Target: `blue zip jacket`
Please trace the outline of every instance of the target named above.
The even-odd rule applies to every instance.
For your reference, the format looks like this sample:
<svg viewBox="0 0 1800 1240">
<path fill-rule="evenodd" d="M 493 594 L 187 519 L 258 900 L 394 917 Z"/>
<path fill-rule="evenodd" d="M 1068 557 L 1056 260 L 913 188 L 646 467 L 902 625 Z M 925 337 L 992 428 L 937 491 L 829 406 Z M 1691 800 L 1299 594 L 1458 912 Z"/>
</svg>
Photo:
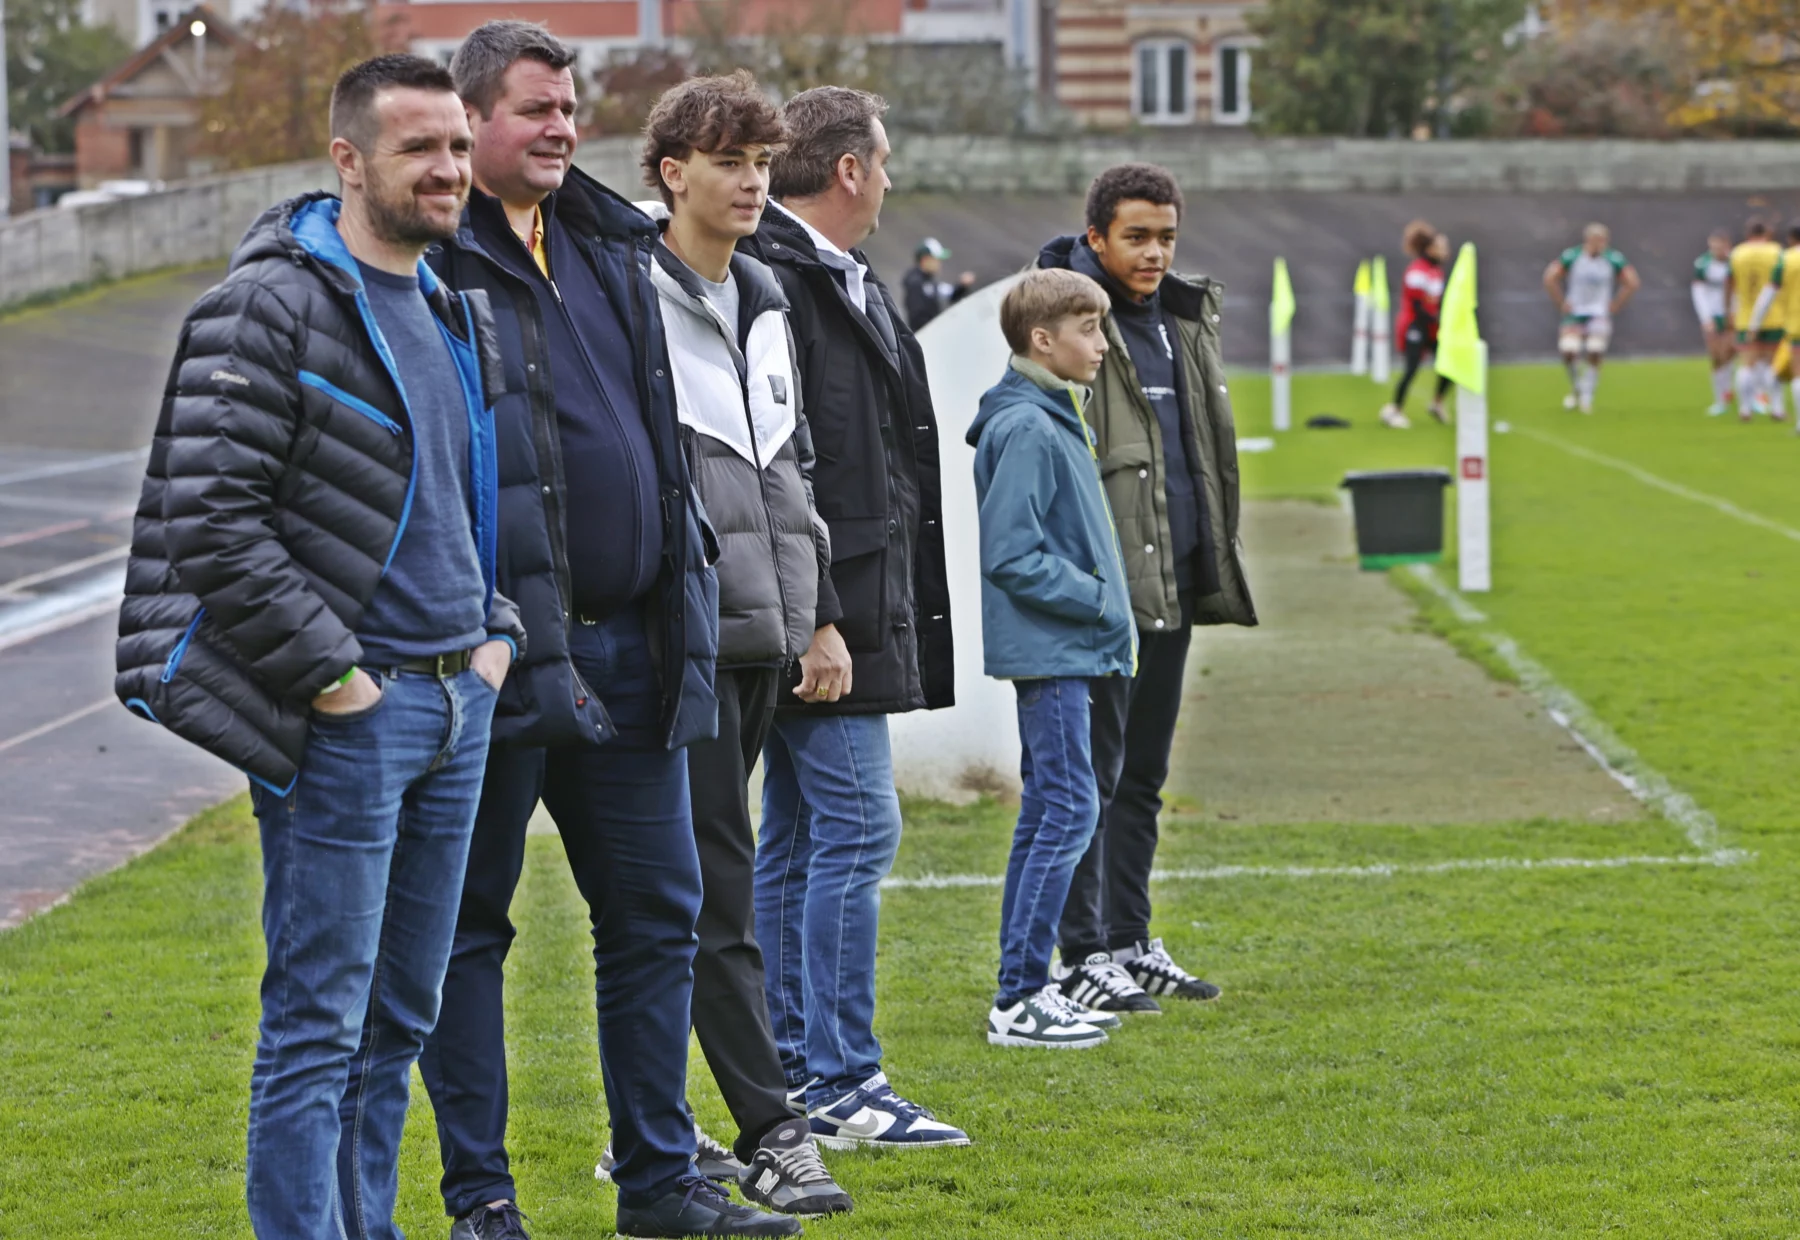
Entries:
<svg viewBox="0 0 1800 1240">
<path fill-rule="evenodd" d="M 1122 559 L 1087 428 L 1071 387 L 1030 361 L 1015 357 L 1002 380 L 985 394 L 966 440 L 977 449 L 974 468 L 979 514 L 985 672 L 995 678 L 1085 678 L 1134 674 L 1137 638 Z"/>
</svg>

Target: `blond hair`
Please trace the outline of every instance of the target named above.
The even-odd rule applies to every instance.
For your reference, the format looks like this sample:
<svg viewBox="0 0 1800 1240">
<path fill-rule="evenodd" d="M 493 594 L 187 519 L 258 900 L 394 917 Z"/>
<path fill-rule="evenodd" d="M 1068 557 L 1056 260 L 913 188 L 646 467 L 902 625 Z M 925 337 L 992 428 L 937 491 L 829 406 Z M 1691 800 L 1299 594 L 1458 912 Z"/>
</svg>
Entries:
<svg viewBox="0 0 1800 1240">
<path fill-rule="evenodd" d="M 1008 344 L 1016 355 L 1027 356 L 1031 353 L 1031 332 L 1038 327 L 1053 329 L 1063 318 L 1088 313 L 1105 314 L 1111 306 L 1108 296 L 1097 282 L 1082 273 L 1066 268 L 1030 270 L 1009 289 L 1000 307 L 1000 325 Z"/>
</svg>

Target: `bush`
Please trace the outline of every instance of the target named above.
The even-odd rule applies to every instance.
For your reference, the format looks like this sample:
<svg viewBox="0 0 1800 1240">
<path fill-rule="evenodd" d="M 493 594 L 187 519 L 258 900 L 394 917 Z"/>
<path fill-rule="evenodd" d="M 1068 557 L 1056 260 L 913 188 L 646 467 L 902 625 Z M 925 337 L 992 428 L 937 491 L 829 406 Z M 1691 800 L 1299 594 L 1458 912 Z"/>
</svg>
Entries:
<svg viewBox="0 0 1800 1240">
<path fill-rule="evenodd" d="M 1550 138 L 1558 136 L 1660 138 L 1672 134 L 1671 114 L 1691 93 L 1691 73 L 1685 61 L 1681 34 L 1666 21 L 1653 16 L 1590 20 L 1563 34 L 1542 36 L 1518 48 L 1506 63 L 1486 102 L 1496 134 Z"/>
</svg>

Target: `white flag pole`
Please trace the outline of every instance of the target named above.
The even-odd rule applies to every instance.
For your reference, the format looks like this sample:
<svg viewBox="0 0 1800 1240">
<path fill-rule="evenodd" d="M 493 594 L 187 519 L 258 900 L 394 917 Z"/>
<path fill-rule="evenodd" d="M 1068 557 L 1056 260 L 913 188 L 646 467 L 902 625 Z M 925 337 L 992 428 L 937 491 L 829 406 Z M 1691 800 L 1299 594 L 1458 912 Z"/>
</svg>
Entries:
<svg viewBox="0 0 1800 1240">
<path fill-rule="evenodd" d="M 1491 588 L 1488 420 L 1486 394 L 1459 385 L 1456 390 L 1457 498 L 1459 589 L 1464 592 L 1488 592 Z M 1487 343 L 1478 341 L 1481 368 L 1484 379 L 1487 371 Z"/>
<path fill-rule="evenodd" d="M 1390 380 L 1391 366 L 1391 318 L 1385 259 L 1378 257 L 1373 264 L 1370 317 L 1370 359 L 1369 376 L 1376 384 L 1385 384 Z"/>
<path fill-rule="evenodd" d="M 1291 332 L 1282 332 L 1271 335 L 1271 381 L 1273 430 L 1286 431 L 1291 428 Z"/>
</svg>

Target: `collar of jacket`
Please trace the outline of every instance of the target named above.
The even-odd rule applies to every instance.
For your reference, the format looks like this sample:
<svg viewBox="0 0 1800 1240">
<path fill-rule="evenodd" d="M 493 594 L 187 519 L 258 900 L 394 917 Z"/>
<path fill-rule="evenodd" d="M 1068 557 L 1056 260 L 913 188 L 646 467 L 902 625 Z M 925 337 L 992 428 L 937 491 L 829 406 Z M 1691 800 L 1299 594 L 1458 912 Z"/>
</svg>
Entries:
<svg viewBox="0 0 1800 1240">
<path fill-rule="evenodd" d="M 739 291 L 741 302 L 740 321 L 747 324 L 768 311 L 787 312 L 790 303 L 768 265 L 746 254 L 734 253 L 730 262 L 730 273 Z M 695 302 L 705 300 L 705 290 L 696 274 L 664 243 L 653 248 L 653 255 L 659 269 L 675 282 Z"/>
<path fill-rule="evenodd" d="M 802 223 L 785 210 L 765 210 L 755 237 L 760 244 L 783 254 L 784 258 L 798 266 L 825 268 L 816 245 Z M 872 266 L 860 247 L 852 247 L 846 253 L 866 269 L 865 278 L 872 287 L 876 282 Z"/>
<path fill-rule="evenodd" d="M 1171 271 L 1166 273 L 1158 291 L 1158 296 L 1164 308 L 1177 318 L 1196 322 L 1203 321 L 1207 313 L 1206 300 L 1209 294 L 1222 297 L 1225 286 L 1205 276 L 1187 276 Z M 1077 246 L 1088 250 L 1086 238 L 1078 233 L 1053 238 L 1040 249 L 1037 266 L 1041 268 L 1062 268 L 1075 269 L 1074 253 Z"/>
<path fill-rule="evenodd" d="M 1009 369 L 1029 380 L 1046 394 L 1069 396 L 1078 414 L 1087 407 L 1092 395 L 1092 390 L 1090 386 L 1061 378 L 1042 365 L 1026 357 L 1014 354 L 1009 361 Z"/>
</svg>

